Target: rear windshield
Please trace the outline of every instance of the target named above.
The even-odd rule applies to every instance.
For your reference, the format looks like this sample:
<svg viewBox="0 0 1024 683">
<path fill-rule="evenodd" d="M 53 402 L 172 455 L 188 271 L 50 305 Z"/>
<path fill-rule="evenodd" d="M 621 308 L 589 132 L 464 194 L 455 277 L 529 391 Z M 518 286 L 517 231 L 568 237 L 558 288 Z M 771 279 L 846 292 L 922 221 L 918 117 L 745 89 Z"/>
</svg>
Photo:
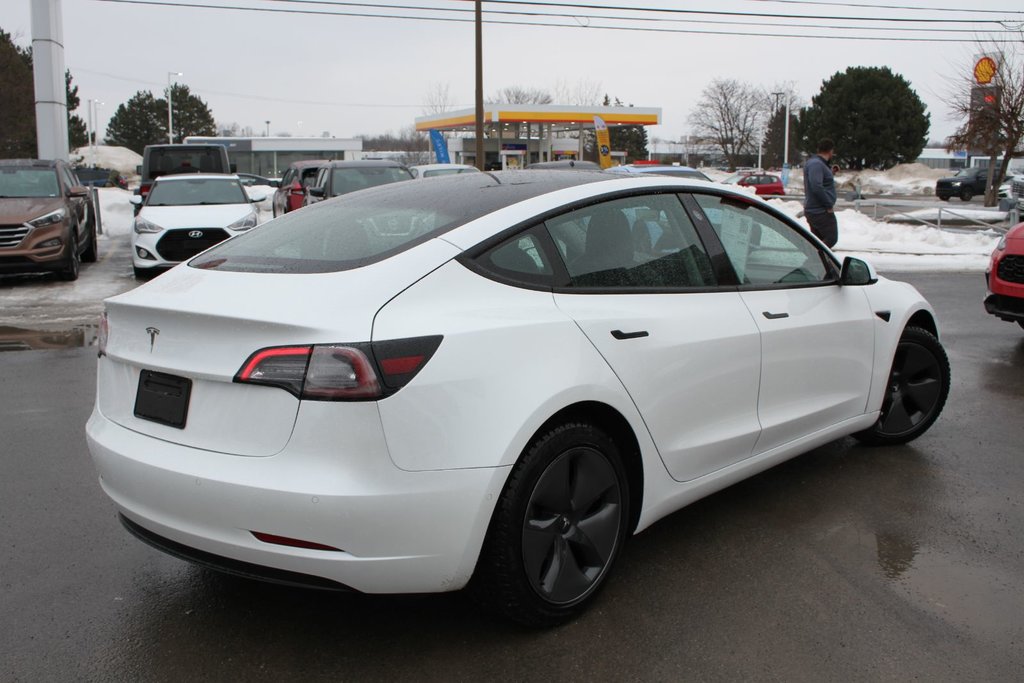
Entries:
<svg viewBox="0 0 1024 683">
<path fill-rule="evenodd" d="M 225 165 L 223 158 L 223 148 L 196 147 L 194 148 L 158 148 L 149 150 L 147 160 L 148 166 L 143 170 L 151 178 L 156 178 L 162 175 L 189 173 L 226 173 L 230 171 Z"/>
<path fill-rule="evenodd" d="M 411 174 L 403 168 L 397 167 L 376 167 L 346 168 L 342 167 L 333 169 L 331 183 L 331 197 L 390 183 L 411 179 Z"/>
<path fill-rule="evenodd" d="M 284 215 L 249 232 L 215 246 L 190 262 L 191 267 L 242 272 L 291 273 L 322 273 L 352 269 L 385 259 L 503 207 L 562 187 L 608 179 L 603 173 L 538 172 L 529 174 L 519 172 L 461 174 L 440 178 L 428 183 L 399 183 L 329 200 Z"/>
<path fill-rule="evenodd" d="M 50 197 L 56 197 L 60 195 L 60 190 L 57 179 L 54 169 L 16 168 L 0 168 L 0 197 L 4 198 L 23 197 L 35 198 Z"/>
<path fill-rule="evenodd" d="M 156 183 L 148 196 L 147 206 L 220 205 L 227 204 L 241 204 L 248 203 L 248 197 L 239 182 L 232 178 L 189 178 Z"/>
</svg>

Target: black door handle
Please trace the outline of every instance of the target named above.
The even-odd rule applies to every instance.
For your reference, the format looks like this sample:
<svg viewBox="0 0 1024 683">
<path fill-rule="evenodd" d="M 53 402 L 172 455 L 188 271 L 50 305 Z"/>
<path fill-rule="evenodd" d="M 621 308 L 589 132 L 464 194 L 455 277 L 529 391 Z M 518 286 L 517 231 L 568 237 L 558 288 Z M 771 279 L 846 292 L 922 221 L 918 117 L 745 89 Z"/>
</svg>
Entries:
<svg viewBox="0 0 1024 683">
<path fill-rule="evenodd" d="M 782 313 L 774 313 L 767 311 L 763 311 L 763 316 L 770 320 L 788 318 L 789 314 L 784 312 Z"/>
<path fill-rule="evenodd" d="M 618 340 L 623 340 L 646 337 L 650 335 L 647 331 L 643 330 L 632 332 L 624 332 L 620 330 L 612 330 L 611 335 Z"/>
</svg>

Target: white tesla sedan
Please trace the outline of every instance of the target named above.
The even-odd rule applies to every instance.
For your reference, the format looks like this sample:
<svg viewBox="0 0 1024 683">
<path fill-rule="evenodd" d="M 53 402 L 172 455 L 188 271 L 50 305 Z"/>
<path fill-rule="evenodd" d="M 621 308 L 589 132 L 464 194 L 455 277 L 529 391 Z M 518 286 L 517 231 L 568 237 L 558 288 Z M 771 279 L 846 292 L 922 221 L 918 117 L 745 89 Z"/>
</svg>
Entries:
<svg viewBox="0 0 1024 683">
<path fill-rule="evenodd" d="M 101 325 L 97 401 L 86 432 L 100 480 L 129 530 L 164 551 L 211 567 L 279 582 L 347 588 L 370 593 L 453 591 L 468 586 L 483 604 L 525 624 L 562 622 L 583 608 L 606 581 L 626 538 L 690 502 L 827 442 L 852 434 L 868 443 L 899 444 L 921 435 L 939 415 L 949 390 L 949 367 L 931 307 L 912 286 L 877 277 L 866 263 L 849 257 L 842 263 L 804 229 L 759 199 L 718 185 L 667 177 L 541 171 L 467 174 L 365 190 L 294 212 L 213 248 L 142 287 L 107 300 Z"/>
<path fill-rule="evenodd" d="M 247 194 L 237 175 L 183 174 L 158 177 L 145 199 L 139 196 L 130 197 L 130 202 L 142 206 L 134 221 L 132 236 L 133 269 L 135 276 L 141 278 L 169 268 L 228 238 L 255 227 L 259 223 L 258 212 L 254 205 L 267 197 L 264 193 Z"/>
</svg>

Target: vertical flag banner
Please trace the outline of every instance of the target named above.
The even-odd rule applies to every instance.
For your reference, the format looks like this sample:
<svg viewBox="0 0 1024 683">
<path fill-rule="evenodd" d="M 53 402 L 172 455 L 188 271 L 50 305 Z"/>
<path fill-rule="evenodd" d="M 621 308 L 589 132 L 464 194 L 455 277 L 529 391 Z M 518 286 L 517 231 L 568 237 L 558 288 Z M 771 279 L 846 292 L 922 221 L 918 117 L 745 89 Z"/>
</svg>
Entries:
<svg viewBox="0 0 1024 683">
<path fill-rule="evenodd" d="M 429 132 L 437 163 L 450 163 L 449 153 L 446 141 L 440 131 L 432 128 Z"/>
<path fill-rule="evenodd" d="M 612 162 L 610 152 L 610 138 L 609 131 L 607 126 L 601 117 L 595 115 L 594 120 L 599 156 L 599 162 L 602 169 L 606 169 L 610 167 Z"/>
</svg>

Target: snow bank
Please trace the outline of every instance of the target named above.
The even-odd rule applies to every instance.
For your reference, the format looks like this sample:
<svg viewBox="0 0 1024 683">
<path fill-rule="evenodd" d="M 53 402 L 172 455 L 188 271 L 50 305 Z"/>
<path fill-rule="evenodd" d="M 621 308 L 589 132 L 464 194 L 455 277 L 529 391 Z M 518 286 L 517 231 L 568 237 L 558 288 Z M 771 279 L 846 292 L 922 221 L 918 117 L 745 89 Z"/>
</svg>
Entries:
<svg viewBox="0 0 1024 683">
<path fill-rule="evenodd" d="M 136 167 L 142 164 L 142 156 L 125 147 L 97 145 L 94 153 L 88 146 L 75 149 L 72 153 L 72 159 L 83 165 L 114 169 L 126 176 L 132 176 L 137 175 Z"/>
</svg>

